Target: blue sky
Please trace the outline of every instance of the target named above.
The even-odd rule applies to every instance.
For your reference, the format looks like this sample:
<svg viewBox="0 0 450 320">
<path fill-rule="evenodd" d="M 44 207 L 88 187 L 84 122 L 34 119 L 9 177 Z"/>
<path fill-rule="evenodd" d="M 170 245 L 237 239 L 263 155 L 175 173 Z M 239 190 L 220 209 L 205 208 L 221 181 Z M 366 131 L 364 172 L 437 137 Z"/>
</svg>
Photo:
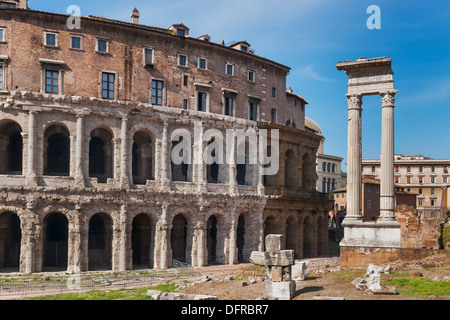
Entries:
<svg viewBox="0 0 450 320">
<path fill-rule="evenodd" d="M 347 77 L 345 73 L 337 71 L 335 65 L 338 61 L 355 59 L 359 57 L 391 57 L 394 71 L 395 87 L 399 92 L 396 97 L 395 122 L 395 153 L 421 154 L 438 159 L 450 159 L 450 1 L 397 0 L 231 0 L 219 1 L 193 0 L 187 1 L 111 0 L 107 1 L 75 0 L 29 0 L 30 9 L 64 13 L 70 5 L 78 5 L 81 9 L 81 15 L 93 15 L 128 21 L 133 8 L 137 7 L 141 13 L 141 24 L 166 28 L 172 24 L 182 22 L 191 29 L 190 35 L 194 37 L 209 33 L 212 42 L 248 40 L 257 54 L 293 68 L 287 79 L 287 86 L 308 100 L 307 115 L 318 123 L 325 135 L 325 153 L 346 158 L 347 136 Z M 379 159 L 381 135 L 381 97 L 363 97 L 363 158 Z M 381 30 L 368 30 L 366 22 L 371 15 L 366 12 L 369 5 L 377 5 L 381 10 Z"/>
</svg>

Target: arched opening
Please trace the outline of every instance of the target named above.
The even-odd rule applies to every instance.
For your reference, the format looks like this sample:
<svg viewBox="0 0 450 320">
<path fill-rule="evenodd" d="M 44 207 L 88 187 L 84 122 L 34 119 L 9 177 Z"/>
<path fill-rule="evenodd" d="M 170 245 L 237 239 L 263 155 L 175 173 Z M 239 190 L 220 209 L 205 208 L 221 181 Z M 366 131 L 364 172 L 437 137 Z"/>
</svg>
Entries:
<svg viewBox="0 0 450 320">
<path fill-rule="evenodd" d="M 44 233 L 45 237 L 44 242 L 44 267 L 67 269 L 68 257 L 68 221 L 65 215 L 60 213 L 52 213 L 47 216 L 44 222 Z"/>
<path fill-rule="evenodd" d="M 310 257 L 314 255 L 313 251 L 314 239 L 313 220 L 309 217 L 305 217 L 303 225 L 303 256 L 306 257 Z"/>
<path fill-rule="evenodd" d="M 69 131 L 61 125 L 53 125 L 47 129 L 44 135 L 44 175 L 51 176 L 70 176 L 70 144 Z"/>
<path fill-rule="evenodd" d="M 175 164 L 172 159 L 171 163 L 172 181 L 185 182 L 191 181 L 190 180 L 189 166 L 190 160 L 186 150 L 182 149 L 181 149 L 179 153 L 179 157 L 183 159 L 183 162 L 180 164 Z M 173 141 L 172 144 L 172 150 L 179 144 L 183 142 L 184 137 L 180 137 L 180 141 Z"/>
<path fill-rule="evenodd" d="M 245 219 L 243 215 L 240 215 L 238 221 L 237 231 L 236 244 L 238 251 L 238 261 L 239 263 L 244 262 L 244 256 L 245 236 Z"/>
<path fill-rule="evenodd" d="M 98 213 L 91 217 L 89 223 L 88 246 L 89 270 L 107 270 L 111 269 L 112 263 L 112 235 L 113 237 L 112 223 L 111 219 L 105 213 Z"/>
<path fill-rule="evenodd" d="M 294 218 L 292 216 L 287 219 L 286 224 L 286 250 L 294 250 L 295 254 L 296 253 L 297 234 L 297 224 Z"/>
<path fill-rule="evenodd" d="M 317 223 L 317 244 L 318 242 L 317 250 L 319 255 L 323 255 L 327 253 L 327 247 L 326 242 L 328 241 L 327 226 L 327 221 L 321 217 L 319 217 Z"/>
<path fill-rule="evenodd" d="M 183 215 L 179 214 L 173 219 L 171 236 L 171 240 L 172 256 L 173 260 L 176 260 L 180 262 L 186 262 L 186 258 L 187 236 L 187 221 Z"/>
<path fill-rule="evenodd" d="M 95 129 L 91 134 L 91 139 L 89 145 L 89 177 L 97 178 L 98 183 L 107 183 L 107 178 L 113 178 L 113 147 L 112 136 L 107 130 L 103 129 Z"/>
<path fill-rule="evenodd" d="M 0 215 L 0 268 L 9 268 L 14 269 L 10 271 L 18 271 L 19 269 L 20 258 L 21 240 L 21 227 L 20 218 L 14 213 L 10 212 L 6 212 Z"/>
<path fill-rule="evenodd" d="M 293 151 L 289 149 L 286 153 L 285 156 L 285 187 L 289 189 L 295 189 L 297 188 L 296 181 L 297 172 L 296 171 L 296 164 L 295 155 Z"/>
<path fill-rule="evenodd" d="M 305 154 L 302 159 L 302 188 L 305 190 L 311 190 L 312 186 L 313 176 L 313 164 L 311 158 L 308 154 Z"/>
<path fill-rule="evenodd" d="M 13 122 L 8 122 L 0 127 L 0 174 L 18 175 L 22 175 L 23 152 L 23 148 L 22 129 L 17 123 Z"/>
<path fill-rule="evenodd" d="M 154 158 L 154 153 L 151 136 L 145 132 L 140 131 L 135 134 L 133 139 L 132 156 L 132 165 L 133 183 L 136 185 L 145 185 L 148 180 L 153 180 L 154 178 L 153 168 Z"/>
<path fill-rule="evenodd" d="M 132 228 L 132 249 L 133 267 L 150 267 L 150 256 L 151 230 L 151 221 L 148 215 L 144 214 L 139 214 L 133 219 Z"/>
<path fill-rule="evenodd" d="M 213 214 L 209 219 L 207 223 L 207 242 L 208 260 L 208 264 L 213 264 L 217 262 L 217 235 L 218 231 L 217 226 L 217 219 Z"/>
<path fill-rule="evenodd" d="M 207 164 L 207 182 L 215 184 L 220 183 L 219 174 L 220 167 L 218 163 L 215 161 L 211 164 Z M 215 159 L 216 155 L 216 151 L 215 149 L 211 151 L 211 155 L 210 156 Z M 207 144 L 209 145 L 214 142 L 214 138 Z"/>
<path fill-rule="evenodd" d="M 268 216 L 265 221 L 264 236 L 264 243 L 267 236 L 267 235 L 274 234 L 279 234 L 278 222 L 274 216 Z M 264 245 L 264 249 L 266 249 L 265 243 Z"/>
</svg>

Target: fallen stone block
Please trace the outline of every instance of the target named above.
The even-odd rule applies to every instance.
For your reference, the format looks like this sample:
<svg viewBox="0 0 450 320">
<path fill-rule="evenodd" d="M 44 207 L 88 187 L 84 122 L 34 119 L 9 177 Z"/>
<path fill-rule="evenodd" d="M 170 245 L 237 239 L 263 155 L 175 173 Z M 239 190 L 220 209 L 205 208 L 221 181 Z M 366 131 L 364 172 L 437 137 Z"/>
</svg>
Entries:
<svg viewBox="0 0 450 320">
<path fill-rule="evenodd" d="M 228 281 L 226 282 L 230 281 L 234 280 L 234 279 L 233 275 L 229 275 L 225 277 L 224 280 L 224 281 Z"/>
<path fill-rule="evenodd" d="M 146 294 L 146 295 L 151 297 L 155 300 L 159 300 L 160 297 L 162 293 L 161 291 L 153 290 L 148 290 Z"/>
<path fill-rule="evenodd" d="M 182 293 L 167 292 L 160 294 L 159 300 L 164 301 L 166 301 L 171 300 L 169 301 L 176 300 L 186 300 L 186 294 Z"/>
<path fill-rule="evenodd" d="M 377 288 L 370 288 L 368 287 L 365 291 L 366 293 L 371 294 L 381 294 L 396 295 L 396 287 L 394 286 L 381 286 Z"/>
<path fill-rule="evenodd" d="M 215 300 L 219 300 L 217 296 L 203 295 L 195 295 L 193 299 L 191 299 L 189 300 L 204 301 Z"/>
<path fill-rule="evenodd" d="M 309 273 L 309 266 L 310 262 L 309 261 L 306 261 L 302 262 L 296 262 L 295 265 L 292 266 L 292 280 L 299 281 L 304 281 L 308 275 Z"/>
<path fill-rule="evenodd" d="M 345 300 L 345 298 L 343 297 L 331 297 L 319 296 L 315 296 L 314 295 L 313 300 Z"/>
<path fill-rule="evenodd" d="M 285 281 L 279 282 L 269 281 L 265 281 L 264 288 L 264 297 L 269 300 L 292 300 L 295 294 L 296 286 L 295 281 Z"/>
</svg>

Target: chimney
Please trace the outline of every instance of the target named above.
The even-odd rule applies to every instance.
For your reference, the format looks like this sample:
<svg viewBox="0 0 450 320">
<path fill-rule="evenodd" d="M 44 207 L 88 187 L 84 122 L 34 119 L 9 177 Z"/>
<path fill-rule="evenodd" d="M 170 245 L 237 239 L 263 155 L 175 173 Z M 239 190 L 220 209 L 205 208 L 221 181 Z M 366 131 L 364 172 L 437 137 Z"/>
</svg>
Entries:
<svg viewBox="0 0 450 320">
<path fill-rule="evenodd" d="M 135 24 L 139 24 L 139 20 L 140 14 L 138 10 L 136 9 L 138 8 L 134 8 L 133 12 L 132 10 L 131 19 L 131 23 Z"/>
<path fill-rule="evenodd" d="M 19 8 L 24 9 L 28 9 L 28 5 L 27 4 L 28 0 L 20 0 L 19 4 Z"/>
</svg>

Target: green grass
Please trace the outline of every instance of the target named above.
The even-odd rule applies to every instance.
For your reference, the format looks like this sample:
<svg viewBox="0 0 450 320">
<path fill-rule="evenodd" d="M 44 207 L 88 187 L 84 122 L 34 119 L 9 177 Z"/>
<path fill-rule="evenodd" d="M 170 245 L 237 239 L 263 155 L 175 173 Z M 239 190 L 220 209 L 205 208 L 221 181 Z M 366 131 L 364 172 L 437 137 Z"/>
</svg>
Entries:
<svg viewBox="0 0 450 320">
<path fill-rule="evenodd" d="M 29 298 L 24 300 L 113 300 L 117 299 L 130 300 L 154 300 L 146 294 L 148 290 L 157 290 L 163 292 L 173 292 L 176 288 L 175 284 L 171 283 L 167 283 L 152 287 L 131 289 L 109 290 L 95 290 L 86 292 L 61 294 L 48 296 Z"/>
<path fill-rule="evenodd" d="M 444 281 L 434 281 L 430 279 L 424 278 L 417 278 L 392 278 L 384 279 L 383 285 L 395 286 L 399 294 L 408 295 L 415 295 L 435 297 L 439 297 L 450 296 L 450 282 Z"/>
</svg>

